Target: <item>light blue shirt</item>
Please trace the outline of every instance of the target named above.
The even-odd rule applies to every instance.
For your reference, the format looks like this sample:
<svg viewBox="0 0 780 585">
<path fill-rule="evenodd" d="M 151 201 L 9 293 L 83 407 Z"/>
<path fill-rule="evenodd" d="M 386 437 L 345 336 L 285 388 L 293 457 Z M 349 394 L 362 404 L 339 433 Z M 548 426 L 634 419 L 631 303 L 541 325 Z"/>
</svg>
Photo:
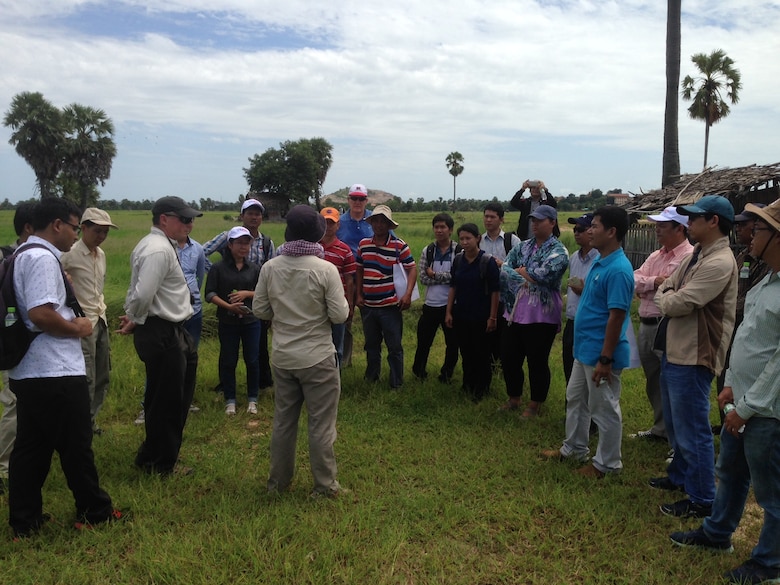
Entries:
<svg viewBox="0 0 780 585">
<path fill-rule="evenodd" d="M 583 260 L 579 249 L 570 256 L 569 265 L 569 276 L 581 278 L 584 282 L 591 268 L 594 259 L 598 256 L 598 252 L 595 248 L 591 248 Z M 571 287 L 567 287 L 567 292 L 566 315 L 567 319 L 574 319 L 581 296 L 574 292 Z"/>
<path fill-rule="evenodd" d="M 777 272 L 769 274 L 749 291 L 746 298 L 744 319 L 738 328 L 732 345 L 729 368 L 726 373 L 724 385 L 732 387 L 737 414 L 743 419 L 748 419 L 753 416 L 780 419 L 780 279 Z"/>
<path fill-rule="evenodd" d="M 363 218 L 359 220 L 352 219 L 349 210 L 341 215 L 339 228 L 337 232 L 337 238 L 349 246 L 356 258 L 359 244 L 362 239 L 373 237 L 373 230 L 371 224 L 367 219 L 371 215 L 371 211 L 366 210 Z"/>
<path fill-rule="evenodd" d="M 195 315 L 202 311 L 201 288 L 205 272 L 205 266 L 206 260 L 203 248 L 199 243 L 189 237 L 184 247 L 177 246 L 177 252 L 188 287 L 193 297 L 193 311 Z"/>
<path fill-rule="evenodd" d="M 479 244 L 480 249 L 497 259 L 503 261 L 506 259 L 507 254 L 504 242 L 506 234 L 502 229 L 495 239 L 491 239 L 486 232 L 483 234 Z M 510 250 L 522 241 L 520 239 L 516 234 L 512 233 Z"/>
</svg>

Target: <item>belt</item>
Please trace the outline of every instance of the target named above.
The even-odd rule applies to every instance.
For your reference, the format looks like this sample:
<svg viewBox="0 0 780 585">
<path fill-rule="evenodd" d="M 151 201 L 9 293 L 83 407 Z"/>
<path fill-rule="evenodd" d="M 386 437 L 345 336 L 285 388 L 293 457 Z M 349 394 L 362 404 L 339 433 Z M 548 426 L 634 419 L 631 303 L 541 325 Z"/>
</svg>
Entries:
<svg viewBox="0 0 780 585">
<path fill-rule="evenodd" d="M 657 325 L 662 319 L 663 318 L 659 316 L 657 317 L 640 317 L 640 321 L 642 324 L 649 325 Z"/>
</svg>

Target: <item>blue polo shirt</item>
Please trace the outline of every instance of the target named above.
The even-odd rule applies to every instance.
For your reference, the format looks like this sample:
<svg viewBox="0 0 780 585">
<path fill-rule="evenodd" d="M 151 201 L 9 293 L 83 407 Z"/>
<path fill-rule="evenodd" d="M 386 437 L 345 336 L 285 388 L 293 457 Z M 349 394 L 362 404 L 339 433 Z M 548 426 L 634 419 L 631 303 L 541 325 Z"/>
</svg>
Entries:
<svg viewBox="0 0 780 585">
<path fill-rule="evenodd" d="M 362 239 L 373 237 L 373 230 L 371 224 L 366 219 L 371 215 L 371 211 L 366 210 L 364 217 L 360 220 L 356 220 L 351 217 L 349 210 L 348 210 L 340 216 L 340 221 L 339 228 L 337 232 L 337 238 L 349 246 L 353 254 L 357 259 L 358 251 L 358 247 Z"/>
<path fill-rule="evenodd" d="M 623 309 L 626 313 L 619 340 L 612 357 L 616 360 L 613 364 L 613 369 L 623 369 L 629 366 L 630 350 L 626 334 L 630 319 L 630 309 L 634 291 L 633 269 L 621 247 L 604 258 L 598 256 L 594 261 L 586 279 L 584 289 L 578 307 L 574 324 L 574 357 L 584 365 L 595 366 L 601 353 L 610 309 Z"/>
</svg>

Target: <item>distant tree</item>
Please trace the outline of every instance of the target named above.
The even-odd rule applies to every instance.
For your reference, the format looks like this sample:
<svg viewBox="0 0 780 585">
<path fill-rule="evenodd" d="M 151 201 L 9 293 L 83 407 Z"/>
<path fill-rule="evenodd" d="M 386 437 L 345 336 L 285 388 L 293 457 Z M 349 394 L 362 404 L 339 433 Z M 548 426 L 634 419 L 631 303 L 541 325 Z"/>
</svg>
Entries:
<svg viewBox="0 0 780 585">
<path fill-rule="evenodd" d="M 314 193 L 315 205 L 318 210 L 322 208 L 320 200 L 322 193 L 322 189 L 328 173 L 333 161 L 332 156 L 332 145 L 322 137 L 308 139 L 301 139 L 301 142 L 308 142 L 318 166 L 317 175 L 317 187 Z"/>
<path fill-rule="evenodd" d="M 4 117 L 3 124 L 13 130 L 9 142 L 20 156 L 29 164 L 35 174 L 41 197 L 55 196 L 53 184 L 61 168 L 61 154 L 60 149 L 64 139 L 65 133 L 61 112 L 38 92 L 23 92 L 13 97 L 10 108 Z"/>
<path fill-rule="evenodd" d="M 318 205 L 321 187 L 320 178 L 324 179 L 330 166 L 330 152 L 325 146 L 331 146 L 322 139 L 302 139 L 297 141 L 286 141 L 280 144 L 280 149 L 269 148 L 261 155 L 255 155 L 249 159 L 250 166 L 243 169 L 250 191 L 259 192 L 266 192 L 268 197 L 277 200 L 284 214 L 292 204 L 309 204 L 312 197 Z"/>
<path fill-rule="evenodd" d="M 83 208 L 96 204 L 96 187 L 99 182 L 102 186 L 110 176 L 113 160 L 117 151 L 113 136 L 115 131 L 113 123 L 103 110 L 75 103 L 63 108 L 62 117 L 66 134 L 61 148 L 62 160 L 62 173 L 77 183 L 80 193 L 77 203 Z"/>
<path fill-rule="evenodd" d="M 681 45 L 681 0 L 667 0 L 666 69 L 666 91 L 662 167 L 662 187 L 672 183 L 680 176 L 679 141 L 679 100 L 678 91 L 680 75 Z"/>
<path fill-rule="evenodd" d="M 453 151 L 446 158 L 446 165 L 450 174 L 453 176 L 453 202 L 456 202 L 456 179 L 464 170 L 463 164 L 464 158 L 462 154 L 457 151 Z"/>
<path fill-rule="evenodd" d="M 742 88 L 740 72 L 734 67 L 734 61 L 726 55 L 724 51 L 719 49 L 708 55 L 703 53 L 694 54 L 691 59 L 698 69 L 700 76 L 694 78 L 687 74 L 682 83 L 682 96 L 687 101 L 693 101 L 688 111 L 691 118 L 705 121 L 704 169 L 707 168 L 709 132 L 711 126 L 729 115 L 730 109 L 727 100 L 735 105 L 739 100 L 739 92 Z M 726 92 L 726 101 L 722 97 L 721 90 Z"/>
</svg>

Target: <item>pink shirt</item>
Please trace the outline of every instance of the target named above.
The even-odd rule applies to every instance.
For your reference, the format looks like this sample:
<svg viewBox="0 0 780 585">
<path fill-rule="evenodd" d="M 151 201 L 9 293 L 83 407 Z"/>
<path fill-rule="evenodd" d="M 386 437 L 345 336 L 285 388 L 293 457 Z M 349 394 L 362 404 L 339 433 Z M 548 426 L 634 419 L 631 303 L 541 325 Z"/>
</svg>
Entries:
<svg viewBox="0 0 780 585">
<path fill-rule="evenodd" d="M 662 315 L 654 302 L 656 288 L 654 279 L 659 276 L 669 277 L 679 265 L 684 257 L 693 253 L 693 245 L 686 239 L 672 250 L 662 248 L 652 253 L 646 260 L 639 269 L 634 271 L 635 292 L 640 299 L 640 304 L 638 310 L 640 317 L 658 317 Z"/>
</svg>

